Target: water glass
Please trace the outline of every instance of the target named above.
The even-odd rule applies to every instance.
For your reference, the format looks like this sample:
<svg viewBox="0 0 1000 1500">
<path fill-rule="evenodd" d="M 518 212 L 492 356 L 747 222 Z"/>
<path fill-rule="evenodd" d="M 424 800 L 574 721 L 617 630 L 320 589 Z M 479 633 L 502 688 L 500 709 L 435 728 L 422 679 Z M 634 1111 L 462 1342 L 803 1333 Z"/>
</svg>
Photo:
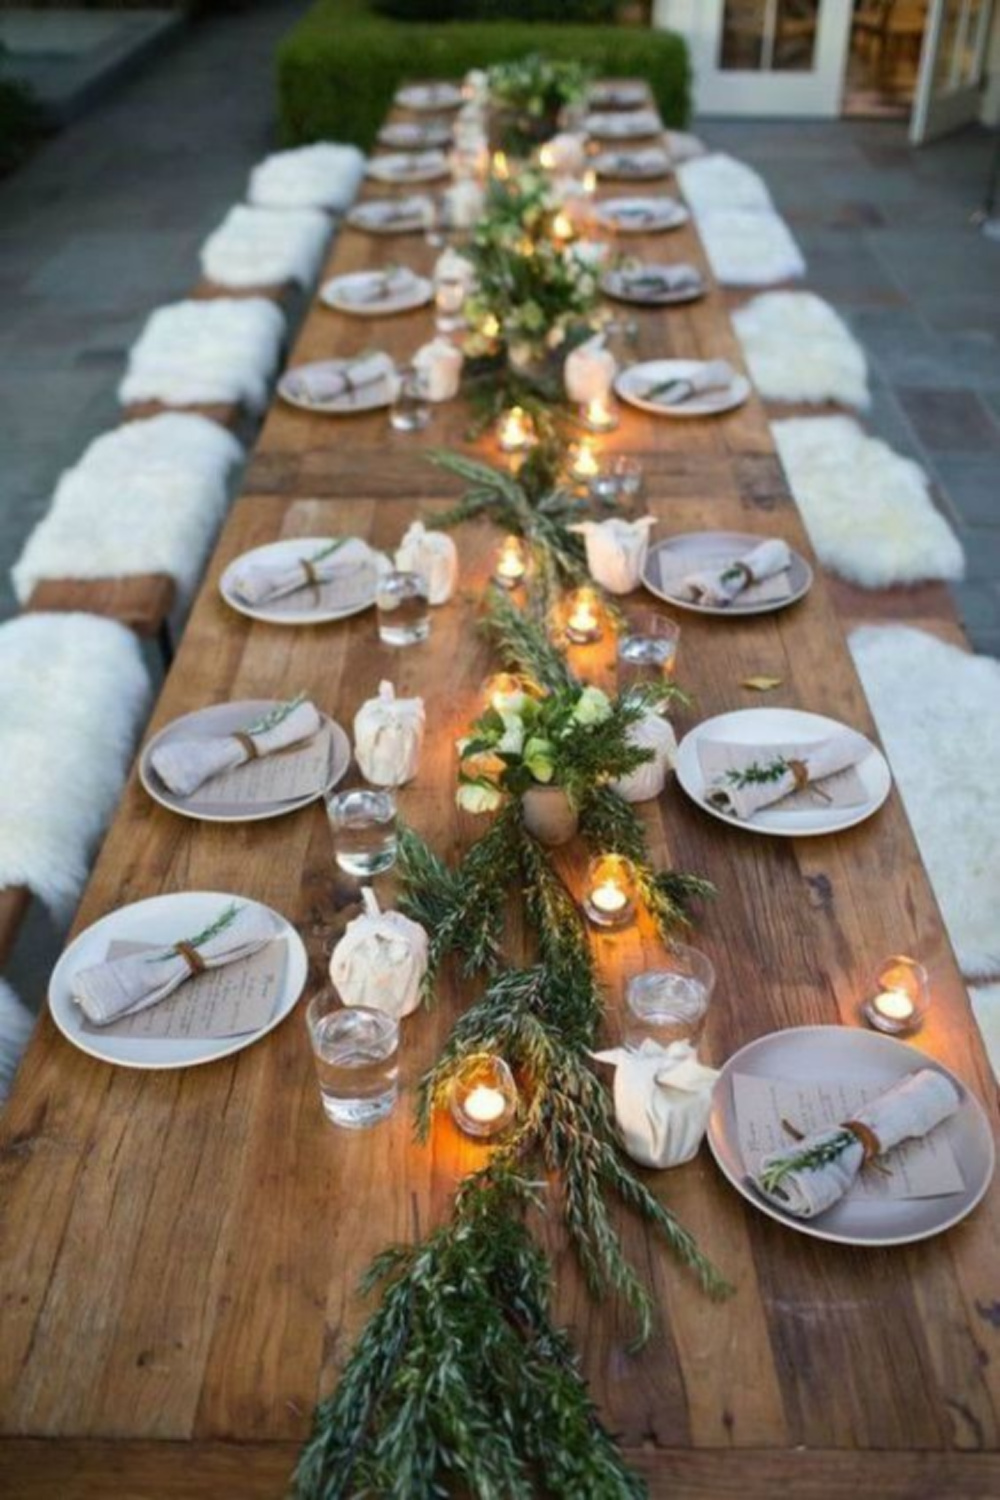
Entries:
<svg viewBox="0 0 1000 1500">
<path fill-rule="evenodd" d="M 353 876 L 364 879 L 388 871 L 395 862 L 397 850 L 397 815 L 395 798 L 390 791 L 359 789 L 332 793 L 325 803 L 333 838 L 335 860 L 340 869 Z"/>
<path fill-rule="evenodd" d="M 614 457 L 598 471 L 589 482 L 589 491 L 592 498 L 598 505 L 628 514 L 634 511 L 644 492 L 644 477 L 641 463 L 636 457 L 622 454 Z"/>
<path fill-rule="evenodd" d="M 424 641 L 430 635 L 430 617 L 427 584 L 423 576 L 413 571 L 393 570 L 382 575 L 377 586 L 376 604 L 379 638 L 383 644 L 400 647 Z"/>
<path fill-rule="evenodd" d="M 439 333 L 448 334 L 456 332 L 465 326 L 464 310 L 467 293 L 467 287 L 463 278 L 459 276 L 437 278 L 435 285 L 435 328 Z"/>
<path fill-rule="evenodd" d="M 617 674 L 619 691 L 623 693 L 628 688 L 672 679 L 674 675 L 681 628 L 668 617 L 650 611 L 629 619 L 617 645 Z"/>
<path fill-rule="evenodd" d="M 627 1015 L 625 1040 L 628 1047 L 637 1050 L 645 1040 L 651 1040 L 664 1047 L 676 1041 L 696 1043 L 702 1032 L 715 981 L 714 967 L 706 955 L 684 944 L 674 944 L 663 968 L 644 971 L 629 979 L 626 990 Z"/>
<path fill-rule="evenodd" d="M 388 1014 L 364 1007 L 341 1007 L 333 990 L 325 989 L 309 1001 L 306 1017 L 324 1112 L 333 1125 L 358 1130 L 374 1125 L 390 1115 L 398 1099 L 398 1023 Z"/>
<path fill-rule="evenodd" d="M 427 397 L 422 373 L 414 369 L 405 369 L 397 372 L 393 399 L 390 408 L 390 423 L 394 430 L 401 432 L 415 432 L 423 430 L 430 422 L 431 410 Z"/>
</svg>

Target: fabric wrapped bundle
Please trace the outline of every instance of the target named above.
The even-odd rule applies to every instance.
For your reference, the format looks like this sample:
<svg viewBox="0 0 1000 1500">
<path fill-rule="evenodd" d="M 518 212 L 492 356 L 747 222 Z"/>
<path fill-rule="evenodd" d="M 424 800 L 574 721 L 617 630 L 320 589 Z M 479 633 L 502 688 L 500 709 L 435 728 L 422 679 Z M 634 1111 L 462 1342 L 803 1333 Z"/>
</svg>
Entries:
<svg viewBox="0 0 1000 1500">
<path fill-rule="evenodd" d="M 428 531 L 422 522 L 416 520 L 408 527 L 394 558 L 398 570 L 419 573 L 426 583 L 429 603 L 433 606 L 444 604 L 453 594 L 458 579 L 458 552 L 454 540 L 442 531 Z"/>
<path fill-rule="evenodd" d="M 682 586 L 688 596 L 703 605 L 723 607 L 729 604 L 754 583 L 759 583 L 789 568 L 791 560 L 791 553 L 786 543 L 779 539 L 767 539 L 743 556 L 723 565 L 687 575 L 682 581 Z"/>
<path fill-rule="evenodd" d="M 253 759 L 262 758 L 311 738 L 322 727 L 319 712 L 310 701 L 288 706 L 290 711 L 271 727 L 255 730 L 252 725 L 238 732 L 223 736 L 205 736 L 172 740 L 158 746 L 151 755 L 152 764 L 158 776 L 176 796 L 188 797 L 211 777 L 236 768 Z"/>
<path fill-rule="evenodd" d="M 617 363 L 612 353 L 606 348 L 602 336 L 598 335 L 573 350 L 565 360 L 564 377 L 566 393 L 569 400 L 580 405 L 586 405 L 593 401 L 605 401 L 609 397 L 617 370 Z"/>
<path fill-rule="evenodd" d="M 267 402 L 270 382 L 277 366 L 285 330 L 284 316 L 273 303 L 263 298 L 245 297 L 181 301 L 154 311 L 129 353 L 127 371 L 117 393 L 122 404 L 156 401 L 179 406 L 243 403 L 252 411 L 261 411 Z"/>
<path fill-rule="evenodd" d="M 627 1154 L 643 1166 L 658 1168 L 677 1166 L 693 1158 L 704 1136 L 710 1115 L 712 1091 L 719 1072 L 699 1063 L 695 1048 L 685 1041 L 673 1042 L 666 1049 L 647 1037 L 638 1050 L 617 1049 L 596 1053 L 596 1059 L 616 1065 L 613 1091 L 615 1114 Z"/>
<path fill-rule="evenodd" d="M 246 603 L 258 606 L 294 593 L 301 589 L 331 582 L 369 566 L 381 572 L 388 568 L 387 560 L 361 539 L 350 538 L 330 545 L 312 556 L 303 555 L 302 559 L 247 562 L 234 580 L 235 590 Z"/>
<path fill-rule="evenodd" d="M 436 287 L 450 283 L 457 283 L 467 296 L 473 291 L 477 279 L 475 267 L 468 258 L 449 246 L 445 248 L 436 260 L 433 271 L 433 280 Z"/>
<path fill-rule="evenodd" d="M 765 1156 L 755 1178 L 762 1193 L 785 1211 L 801 1218 L 814 1218 L 839 1202 L 851 1187 L 864 1165 L 907 1139 L 922 1137 L 956 1112 L 961 1102 L 959 1093 L 947 1076 L 932 1069 L 923 1069 L 908 1076 L 856 1112 L 854 1119 L 809 1135 L 790 1148 Z"/>
<path fill-rule="evenodd" d="M 442 194 L 445 219 L 449 227 L 455 230 L 467 230 L 474 227 L 484 208 L 484 192 L 479 183 L 473 180 L 462 180 L 449 185 Z"/>
<path fill-rule="evenodd" d="M 137 1013 L 168 997 L 190 978 L 206 970 L 221 967 L 258 953 L 275 935 L 274 919 L 266 909 L 251 903 L 224 913 L 208 934 L 180 941 L 156 954 L 146 953 L 110 960 L 77 972 L 72 979 L 73 998 L 93 1025 L 107 1025 L 123 1015 Z"/>
<path fill-rule="evenodd" d="M 249 180 L 248 197 L 251 204 L 276 209 L 314 208 L 342 213 L 353 202 L 364 175 L 365 158 L 356 146 L 327 142 L 321 142 L 269 155 L 253 169 Z"/>
<path fill-rule="evenodd" d="M 282 286 L 291 282 L 307 289 L 316 278 L 331 231 L 331 224 L 327 215 L 315 209 L 278 210 L 237 205 L 230 209 L 222 223 L 205 241 L 200 252 L 202 271 L 207 278 L 218 285 L 236 288 Z"/>
<path fill-rule="evenodd" d="M 445 338 L 435 338 L 419 348 L 413 358 L 413 365 L 421 377 L 421 382 L 428 400 L 438 403 L 454 399 L 459 393 L 462 369 L 464 360 L 462 350 Z"/>
<path fill-rule="evenodd" d="M 397 1021 L 412 1013 L 420 1004 L 422 984 L 427 971 L 429 942 L 424 928 L 396 911 L 382 912 L 371 888 L 366 886 L 361 893 L 365 911 L 350 922 L 332 954 L 329 969 L 331 979 L 344 1005 L 365 1007 L 383 1012 Z"/>
<path fill-rule="evenodd" d="M 653 757 L 628 775 L 611 783 L 612 789 L 628 803 L 641 803 L 658 797 L 664 789 L 668 773 L 674 766 L 677 747 L 676 737 L 670 722 L 658 713 L 649 712 L 626 732 L 630 744 L 653 752 Z"/>
<path fill-rule="evenodd" d="M 641 582 L 648 550 L 650 529 L 655 523 L 655 517 L 647 516 L 633 522 L 616 517 L 599 522 L 585 521 L 568 528 L 584 536 L 589 573 L 600 586 L 617 595 L 624 595 L 636 589 Z"/>
<path fill-rule="evenodd" d="M 423 700 L 419 698 L 397 699 L 392 683 L 382 681 L 378 696 L 365 702 L 356 714 L 354 724 L 355 754 L 362 773 L 369 782 L 378 786 L 397 787 L 413 779 L 418 772 L 425 727 L 425 714 Z"/>
<path fill-rule="evenodd" d="M 845 731 L 803 748 L 798 756 L 790 758 L 779 752 L 761 749 L 753 763 L 741 772 L 729 772 L 709 785 L 705 793 L 706 802 L 741 820 L 750 819 L 759 811 L 780 801 L 794 792 L 856 765 L 868 756 L 872 747 L 863 735 L 853 730 Z"/>
</svg>

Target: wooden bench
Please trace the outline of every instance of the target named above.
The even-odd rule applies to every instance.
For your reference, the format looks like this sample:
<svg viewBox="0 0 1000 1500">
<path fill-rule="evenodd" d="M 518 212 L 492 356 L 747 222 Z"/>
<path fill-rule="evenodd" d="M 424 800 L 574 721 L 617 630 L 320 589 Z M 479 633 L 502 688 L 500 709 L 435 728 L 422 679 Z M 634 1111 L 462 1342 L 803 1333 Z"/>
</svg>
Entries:
<svg viewBox="0 0 1000 1500">
<path fill-rule="evenodd" d="M 169 618 L 176 599 L 176 584 L 171 576 L 164 574 L 143 574 L 125 577 L 88 579 L 45 579 L 37 584 L 25 607 L 28 613 L 85 613 L 118 621 L 143 639 L 156 640 L 166 668 L 170 666 L 174 652 L 169 627 Z"/>
<path fill-rule="evenodd" d="M 12 887 L 0 888 L 0 968 L 5 964 L 13 948 L 30 903 L 31 895 L 27 887 L 18 886 Z"/>
</svg>

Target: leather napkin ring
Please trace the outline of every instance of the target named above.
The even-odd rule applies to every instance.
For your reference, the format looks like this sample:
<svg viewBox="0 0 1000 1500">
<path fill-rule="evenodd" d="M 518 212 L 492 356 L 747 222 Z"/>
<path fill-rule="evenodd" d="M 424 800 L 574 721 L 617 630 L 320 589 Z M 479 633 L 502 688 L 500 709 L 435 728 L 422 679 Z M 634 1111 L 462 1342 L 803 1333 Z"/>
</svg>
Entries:
<svg viewBox="0 0 1000 1500">
<path fill-rule="evenodd" d="M 186 941 L 179 941 L 174 946 L 174 950 L 187 964 L 192 978 L 205 972 L 207 967 L 203 959 L 194 946 Z"/>
<path fill-rule="evenodd" d="M 320 585 L 321 581 L 315 568 L 309 559 L 301 559 L 300 563 L 308 583 L 317 589 Z"/>
<path fill-rule="evenodd" d="M 796 791 L 802 791 L 809 785 L 809 774 L 807 764 L 800 760 L 788 760 L 787 765 L 794 778 Z"/>
<path fill-rule="evenodd" d="M 231 734 L 232 738 L 239 743 L 246 753 L 249 759 L 253 760 L 259 757 L 259 751 L 251 734 L 243 731 L 236 731 Z"/>
<path fill-rule="evenodd" d="M 876 1133 L 865 1123 L 853 1120 L 846 1121 L 843 1127 L 856 1137 L 863 1149 L 863 1164 L 867 1163 L 880 1155 L 882 1150 L 881 1143 Z"/>
<path fill-rule="evenodd" d="M 747 588 L 754 584 L 755 580 L 753 572 L 747 564 L 741 561 L 736 561 L 731 566 L 730 571 L 737 573 L 742 578 L 742 587 Z"/>
</svg>

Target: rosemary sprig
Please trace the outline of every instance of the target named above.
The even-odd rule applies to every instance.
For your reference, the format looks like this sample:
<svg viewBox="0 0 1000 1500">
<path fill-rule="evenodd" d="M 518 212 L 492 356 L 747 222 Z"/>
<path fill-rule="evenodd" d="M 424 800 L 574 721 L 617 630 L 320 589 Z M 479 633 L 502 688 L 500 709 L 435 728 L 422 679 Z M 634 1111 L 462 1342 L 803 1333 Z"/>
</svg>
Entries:
<svg viewBox="0 0 1000 1500">
<path fill-rule="evenodd" d="M 755 761 L 740 770 L 730 770 L 725 773 L 725 780 L 731 785 L 740 789 L 750 786 L 776 784 L 791 769 L 788 761 L 783 757 L 778 756 L 763 765 Z"/>
<path fill-rule="evenodd" d="M 262 734 L 276 727 L 286 720 L 306 699 L 305 692 L 300 692 L 292 698 L 281 703 L 250 725 L 246 726 L 243 732 L 250 735 Z"/>
<path fill-rule="evenodd" d="M 803 1171 L 817 1171 L 837 1160 L 849 1147 L 859 1145 L 857 1134 L 848 1129 L 842 1129 L 798 1152 L 792 1151 L 774 1159 L 763 1168 L 760 1175 L 760 1182 L 765 1191 L 780 1197 L 788 1196 L 782 1192 L 781 1184 L 788 1176 Z"/>
<path fill-rule="evenodd" d="M 218 935 L 229 927 L 243 908 L 237 902 L 231 902 L 211 924 L 194 936 L 183 940 L 188 945 L 193 948 L 198 948 Z M 148 962 L 160 962 L 177 957 L 175 946 L 166 951 L 149 957 Z"/>
</svg>

